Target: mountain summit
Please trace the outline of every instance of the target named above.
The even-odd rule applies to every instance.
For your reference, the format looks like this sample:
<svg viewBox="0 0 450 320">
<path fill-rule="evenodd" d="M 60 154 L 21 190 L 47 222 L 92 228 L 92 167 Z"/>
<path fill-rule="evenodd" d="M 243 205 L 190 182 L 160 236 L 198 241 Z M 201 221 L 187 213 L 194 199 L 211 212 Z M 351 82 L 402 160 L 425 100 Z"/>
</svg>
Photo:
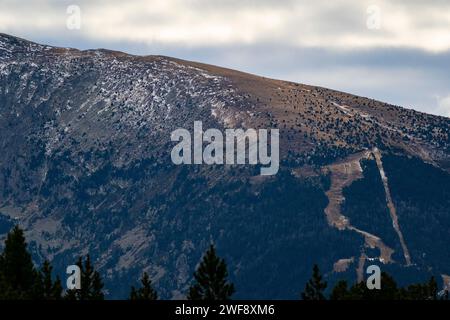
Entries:
<svg viewBox="0 0 450 320">
<path fill-rule="evenodd" d="M 82 254 L 90 253 L 98 269 L 107 275 L 106 286 L 111 297 L 125 297 L 128 287 L 121 285 L 137 281 L 143 270 L 148 272 L 163 298 L 181 298 L 192 280 L 192 274 L 204 250 L 212 240 L 229 263 L 230 275 L 237 285 L 236 296 L 240 298 L 296 298 L 308 277 L 311 265 L 318 262 L 330 282 L 342 278 L 363 280 L 367 265 L 378 264 L 407 283 L 435 274 L 445 281 L 450 281 L 450 254 L 448 247 L 450 232 L 450 119 L 426 114 L 326 88 L 270 79 L 219 67 L 161 56 L 136 56 L 104 49 L 83 51 L 42 45 L 0 33 L 0 233 L 4 234 L 16 222 L 25 228 L 35 259 L 49 258 L 61 273 Z M 202 121 L 205 128 L 280 129 L 280 169 L 277 175 L 264 177 L 250 165 L 174 165 L 170 158 L 172 131 L 178 128 L 192 129 L 195 121 Z"/>
</svg>

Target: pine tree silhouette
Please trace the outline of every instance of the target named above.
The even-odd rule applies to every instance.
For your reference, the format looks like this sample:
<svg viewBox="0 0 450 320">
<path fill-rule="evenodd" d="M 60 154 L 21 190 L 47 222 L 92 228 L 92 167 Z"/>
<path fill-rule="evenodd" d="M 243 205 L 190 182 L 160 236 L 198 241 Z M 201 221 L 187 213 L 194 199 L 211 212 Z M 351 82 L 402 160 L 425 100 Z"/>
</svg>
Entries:
<svg viewBox="0 0 450 320">
<path fill-rule="evenodd" d="M 434 276 L 432 276 L 429 281 L 428 284 L 428 295 L 427 300 L 437 300 L 438 298 L 438 285 Z"/>
<path fill-rule="evenodd" d="M 406 289 L 402 288 L 399 293 L 400 299 L 407 300 L 438 300 L 438 285 L 435 278 L 432 276 L 428 282 L 424 283 L 420 283 L 409 285 Z"/>
<path fill-rule="evenodd" d="M 37 298 L 38 292 L 36 284 L 38 277 L 38 273 L 33 264 L 30 253 L 27 250 L 27 246 L 23 232 L 17 225 L 8 234 L 5 243 L 4 251 L 0 256 L 0 299 L 30 299 Z"/>
<path fill-rule="evenodd" d="M 427 282 L 412 284 L 404 288 L 399 288 L 396 283 L 393 277 L 385 272 L 381 272 L 381 289 L 379 290 L 374 289 L 372 290 L 368 289 L 365 282 L 356 283 L 349 288 L 347 288 L 347 282 L 342 280 L 337 282 L 334 287 L 330 296 L 330 300 L 417 300 L 431 300 L 446 299 L 446 293 L 444 289 L 440 297 L 439 292 L 438 285 L 435 278 L 431 277 Z"/>
<path fill-rule="evenodd" d="M 235 290 L 233 284 L 227 281 L 228 273 L 225 261 L 217 256 L 214 245 L 211 245 L 204 256 L 202 261 L 194 274 L 195 283 L 190 287 L 188 295 L 188 300 L 207 300 L 211 301 L 222 300 L 229 300 Z"/>
<path fill-rule="evenodd" d="M 137 289 L 135 287 L 131 287 L 130 300 L 157 300 L 158 298 L 156 291 L 152 288 L 152 284 L 150 279 L 147 273 L 145 271 L 141 279 L 142 288 Z"/>
<path fill-rule="evenodd" d="M 374 289 L 372 290 L 368 289 L 366 283 L 362 282 L 353 286 L 351 290 L 351 295 L 353 300 L 396 300 L 400 299 L 400 291 L 394 278 L 385 272 L 381 272 L 381 290 Z"/>
<path fill-rule="evenodd" d="M 62 298 L 62 294 L 63 288 L 59 277 L 56 277 L 55 281 L 52 280 L 52 272 L 53 268 L 48 260 L 45 260 L 41 268 L 40 273 L 40 284 L 41 288 L 40 293 L 40 297 L 45 300 L 58 300 Z"/>
<path fill-rule="evenodd" d="M 303 293 L 301 293 L 301 298 L 304 300 L 325 300 L 324 291 L 327 287 L 327 283 L 326 282 L 322 282 L 322 278 L 318 265 L 315 264 L 313 268 L 313 273 L 312 277 L 307 283 L 305 287 L 305 289 Z"/>
<path fill-rule="evenodd" d="M 83 266 L 83 261 L 81 257 L 78 259 L 77 264 L 80 268 L 81 272 L 81 282 L 80 280 L 81 288 L 79 289 L 72 289 L 67 291 L 65 298 L 69 300 L 104 300 L 104 295 L 102 291 L 104 285 L 101 278 L 99 273 L 94 269 L 91 263 L 90 257 L 88 254 L 85 261 Z"/>
<path fill-rule="evenodd" d="M 347 281 L 343 280 L 337 282 L 332 291 L 330 296 L 330 300 L 345 300 L 349 299 L 349 292 L 348 285 Z"/>
</svg>

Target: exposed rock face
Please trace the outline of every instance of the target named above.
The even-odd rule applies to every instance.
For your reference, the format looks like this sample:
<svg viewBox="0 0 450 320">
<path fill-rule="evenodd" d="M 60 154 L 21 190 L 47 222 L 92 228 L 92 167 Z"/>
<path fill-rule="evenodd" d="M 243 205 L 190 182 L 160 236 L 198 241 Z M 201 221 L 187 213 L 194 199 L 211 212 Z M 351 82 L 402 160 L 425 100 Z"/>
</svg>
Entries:
<svg viewBox="0 0 450 320">
<path fill-rule="evenodd" d="M 449 140 L 450 120 L 327 89 L 263 78 L 231 70 L 159 56 L 142 57 L 104 50 L 81 51 L 47 46 L 0 34 L 0 231 L 3 235 L 11 224 L 18 223 L 24 227 L 36 260 L 50 258 L 61 273 L 80 254 L 90 254 L 107 279 L 107 288 L 112 297 L 124 297 L 143 271 L 149 271 L 163 298 L 176 298 L 184 295 L 196 265 L 211 240 L 217 243 L 219 253 L 225 257 L 240 298 L 296 298 L 310 274 L 312 263 L 318 263 L 330 279 L 361 276 L 362 264 L 381 262 L 383 267 L 411 281 L 428 273 L 450 274 L 450 255 L 448 244 L 450 233 L 450 159 Z M 206 165 L 176 166 L 170 160 L 171 143 L 170 132 L 181 127 L 191 130 L 195 120 L 202 120 L 204 128 L 280 128 L 281 168 L 275 177 L 261 177 L 255 166 L 210 166 Z M 347 160 L 359 172 L 346 183 L 339 185 L 339 170 Z M 373 150 L 383 153 L 383 176 L 377 168 Z M 344 218 L 340 223 L 329 220 L 334 214 Z M 337 267 L 333 265 L 344 260 L 346 265 Z M 392 209 L 397 217 L 393 224 Z M 405 246 L 409 260 L 405 261 Z"/>
</svg>

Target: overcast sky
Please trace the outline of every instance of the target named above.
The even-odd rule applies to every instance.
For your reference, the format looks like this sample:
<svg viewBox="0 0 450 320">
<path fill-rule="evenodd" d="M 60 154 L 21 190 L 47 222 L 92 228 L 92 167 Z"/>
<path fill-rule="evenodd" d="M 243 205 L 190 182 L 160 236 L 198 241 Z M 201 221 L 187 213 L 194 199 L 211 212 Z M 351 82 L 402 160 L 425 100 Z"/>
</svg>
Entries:
<svg viewBox="0 0 450 320">
<path fill-rule="evenodd" d="M 434 114 L 450 116 L 450 0 L 353 0 L 316 0 L 312 1 L 294 0 L 48 0 L 0 0 L 0 31 L 42 43 L 84 49 L 101 47 L 136 54 L 158 54 L 215 64 L 270 77 L 323 86 L 365 96 Z"/>
</svg>

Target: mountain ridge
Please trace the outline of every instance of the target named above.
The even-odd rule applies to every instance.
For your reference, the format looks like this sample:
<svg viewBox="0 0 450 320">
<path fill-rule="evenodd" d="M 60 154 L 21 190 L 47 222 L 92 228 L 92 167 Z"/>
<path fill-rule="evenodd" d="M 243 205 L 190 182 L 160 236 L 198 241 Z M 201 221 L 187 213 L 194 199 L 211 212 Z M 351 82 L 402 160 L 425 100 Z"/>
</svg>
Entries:
<svg viewBox="0 0 450 320">
<path fill-rule="evenodd" d="M 50 258 L 58 271 L 75 261 L 78 255 L 89 253 L 107 278 L 107 287 L 114 298 L 126 294 L 119 284 L 136 281 L 143 270 L 148 271 L 164 298 L 182 298 L 197 262 L 210 241 L 216 242 L 230 264 L 231 277 L 241 283 L 240 298 L 295 298 L 295 290 L 300 290 L 312 264 L 318 262 L 331 280 L 341 276 L 362 278 L 364 264 L 375 261 L 404 275 L 424 276 L 432 270 L 439 275 L 449 274 L 449 254 L 445 253 L 450 227 L 448 212 L 450 180 L 449 118 L 435 116 L 324 88 L 265 78 L 229 69 L 161 56 L 135 56 L 108 50 L 81 50 L 51 47 L 0 34 L 0 129 L 2 152 L 0 156 L 0 229 L 17 222 L 25 228 L 35 259 Z M 202 120 L 205 128 L 278 128 L 280 132 L 281 171 L 274 177 L 260 177 L 253 166 L 174 166 L 170 160 L 170 132 L 177 128 L 191 129 L 195 120 Z M 380 150 L 400 228 L 411 255 L 412 265 L 403 261 L 401 241 L 395 238 L 385 193 L 376 162 L 375 150 Z M 348 185 L 338 185 L 336 196 L 338 214 L 351 221 L 352 230 L 336 228 L 327 219 L 327 207 L 332 199 L 333 171 L 340 179 L 353 170 L 358 178 Z M 392 252 L 392 260 L 382 259 L 384 247 L 372 245 L 378 241 L 354 230 L 363 231 L 389 243 L 385 244 Z M 334 264 L 343 259 L 353 260 L 343 272 L 334 272 Z M 380 195 L 376 205 L 369 198 L 371 193 Z M 427 192 L 423 185 L 428 183 L 434 192 Z M 367 157 L 354 159 L 361 152 Z"/>
</svg>

